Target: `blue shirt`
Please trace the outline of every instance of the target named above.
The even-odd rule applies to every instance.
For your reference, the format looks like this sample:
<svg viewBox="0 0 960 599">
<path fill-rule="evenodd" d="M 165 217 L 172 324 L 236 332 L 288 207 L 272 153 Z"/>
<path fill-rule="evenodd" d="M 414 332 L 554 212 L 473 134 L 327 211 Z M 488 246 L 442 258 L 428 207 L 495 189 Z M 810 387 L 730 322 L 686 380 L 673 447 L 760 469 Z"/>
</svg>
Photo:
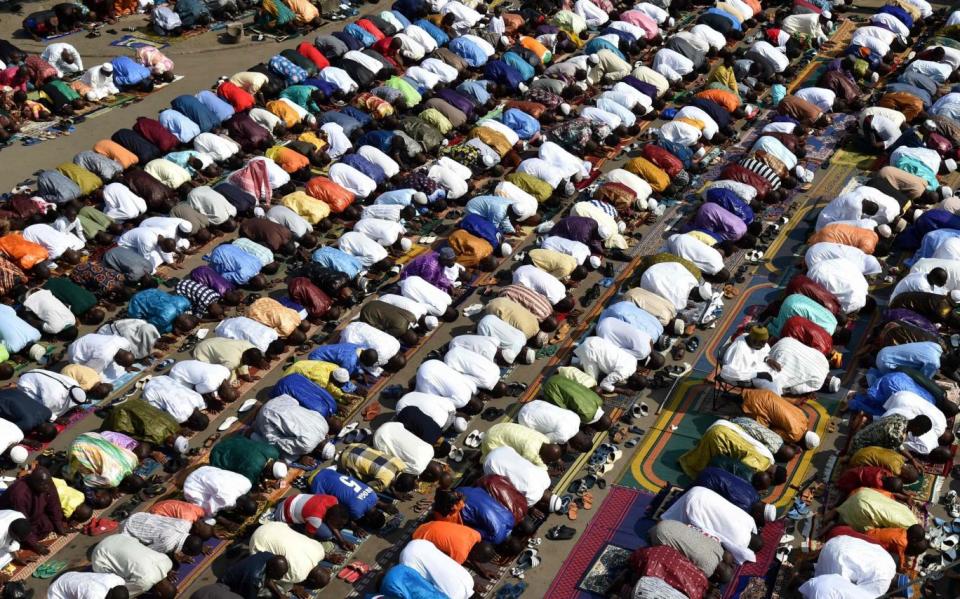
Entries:
<svg viewBox="0 0 960 599">
<path fill-rule="evenodd" d="M 171 106 L 197 124 L 202 132 L 208 132 L 218 126 L 223 119 L 219 119 L 205 104 L 195 97 L 190 95 L 180 95 L 171 102 Z"/>
<path fill-rule="evenodd" d="M 373 130 L 365 133 L 358 138 L 356 143 L 357 147 L 368 145 L 378 149 L 382 152 L 389 153 L 391 149 L 393 139 L 396 135 L 394 132 L 385 130 Z"/>
<path fill-rule="evenodd" d="M 468 201 L 465 207 L 465 213 L 478 215 L 489 221 L 498 227 L 499 231 L 506 234 L 513 233 L 515 229 L 514 228 L 508 217 L 512 202 L 506 198 L 493 195 L 483 195 L 472 198 Z"/>
<path fill-rule="evenodd" d="M 473 214 L 467 214 L 460 223 L 458 227 L 471 234 L 484 239 L 490 243 L 494 248 L 498 247 L 500 242 L 500 237 L 497 230 L 497 226 L 479 215 Z"/>
<path fill-rule="evenodd" d="M 341 107 L 340 112 L 360 122 L 363 127 L 367 126 L 373 122 L 373 118 L 367 113 L 353 106 L 348 106 Z"/>
<path fill-rule="evenodd" d="M 487 62 L 484 70 L 484 76 L 489 79 L 509 86 L 512 90 L 516 90 L 520 84 L 525 80 L 521 73 L 507 62 L 501 59 L 498 59 Z"/>
<path fill-rule="evenodd" d="M 734 29 L 738 31 L 742 30 L 741 24 L 739 20 L 733 15 L 723 10 L 714 7 L 707 10 L 705 14 L 715 14 L 724 17 L 730 21 Z"/>
<path fill-rule="evenodd" d="M 540 124 L 538 120 L 530 115 L 516 108 L 510 108 L 503 113 L 500 120 L 511 129 L 517 133 L 520 138 L 526 140 L 531 138 L 540 131 Z"/>
<path fill-rule="evenodd" d="M 487 62 L 488 58 L 483 49 L 469 39 L 463 37 L 459 37 L 449 41 L 448 48 L 463 59 L 470 67 L 475 68 L 482 66 Z"/>
<path fill-rule="evenodd" d="M 362 123 L 351 116 L 342 112 L 336 111 L 326 111 L 317 116 L 318 124 L 333 123 L 341 126 L 345 135 L 351 137 L 353 133 L 362 127 Z"/>
<path fill-rule="evenodd" d="M 363 348 L 358 345 L 350 343 L 339 343 L 319 346 L 310 352 L 308 356 L 309 360 L 323 361 L 335 364 L 345 369 L 352 375 L 359 371 L 359 354 Z"/>
<path fill-rule="evenodd" d="M 19 352 L 28 346 L 40 340 L 41 336 L 40 332 L 18 316 L 13 308 L 4 304 L 0 304 L 0 337 L 11 354 Z"/>
<path fill-rule="evenodd" d="M 413 23 L 425 31 L 436 41 L 436 42 L 439 47 L 445 46 L 449 43 L 450 39 L 446 32 L 429 21 L 425 19 L 419 19 Z"/>
<path fill-rule="evenodd" d="M 709 466 L 701 471 L 693 485 L 710 489 L 723 497 L 733 504 L 745 511 L 749 511 L 750 507 L 760 500 L 759 494 L 750 483 L 720 468 Z"/>
<path fill-rule="evenodd" d="M 492 96 L 487 88 L 490 82 L 486 80 L 475 80 L 471 79 L 461 83 L 456 89 L 466 95 L 474 99 L 478 104 L 483 105 L 487 103 Z"/>
<path fill-rule="evenodd" d="M 214 93 L 209 90 L 204 90 L 196 93 L 196 98 L 209 110 L 214 114 L 218 122 L 221 123 L 233 116 L 235 112 L 233 106 L 222 99 Z"/>
<path fill-rule="evenodd" d="M 199 126 L 185 115 L 173 109 L 167 109 L 160 113 L 158 119 L 162 126 L 172 133 L 180 142 L 185 144 L 190 142 L 198 135 L 202 132 Z"/>
<path fill-rule="evenodd" d="M 938 247 L 948 239 L 953 238 L 960 238 L 960 230 L 952 229 L 940 229 L 928 232 L 923 237 L 921 241 L 920 247 L 915 253 L 913 257 L 907 261 L 907 265 L 912 266 L 917 260 L 932 257 Z"/>
<path fill-rule="evenodd" d="M 383 205 L 398 205 L 406 207 L 412 203 L 416 190 L 407 188 L 409 189 L 400 189 L 388 191 L 381 194 L 375 199 L 374 204 Z"/>
<path fill-rule="evenodd" d="M 222 276 L 230 282 L 236 285 L 244 285 L 260 272 L 261 264 L 259 260 L 239 247 L 231 244 L 223 244 L 214 249 L 209 258 L 210 265 Z"/>
<path fill-rule="evenodd" d="M 462 487 L 457 489 L 463 496 L 465 505 L 460 514 L 464 524 L 475 529 L 480 533 L 483 540 L 496 544 L 500 544 L 507 539 L 514 525 L 513 514 L 485 490 L 477 487 Z"/>
<path fill-rule="evenodd" d="M 381 581 L 379 591 L 391 599 L 435 599 L 446 596 L 439 588 L 412 568 L 402 564 L 396 564 L 388 570 Z"/>
<path fill-rule="evenodd" d="M 401 12 L 397 10 L 392 10 L 388 12 L 390 12 L 402 25 L 404 29 L 410 26 L 411 24 L 410 20 Z M 420 6 L 422 6 L 422 0 L 420 0 Z"/>
<path fill-rule="evenodd" d="M 607 40 L 600 37 L 595 37 L 586 44 L 583 50 L 584 54 L 593 54 L 598 52 L 603 49 L 609 50 L 623 60 L 627 59 L 618 48 L 618 47 L 611 43 Z"/>
<path fill-rule="evenodd" d="M 663 327 L 657 319 L 648 312 L 640 308 L 631 301 L 620 301 L 609 306 L 600 314 L 600 319 L 611 317 L 622 321 L 648 334 L 653 340 L 657 340 L 663 333 Z"/>
<path fill-rule="evenodd" d="M 357 258 L 337 248 L 326 246 L 314 251 L 311 257 L 312 261 L 316 262 L 327 268 L 343 273 L 352 279 L 364 270 L 362 262 Z"/>
<path fill-rule="evenodd" d="M 324 494 L 336 497 L 338 502 L 347 507 L 352 519 L 359 519 L 375 508 L 378 501 L 377 493 L 368 485 L 346 474 L 342 474 L 333 469 L 322 469 L 312 478 L 310 492 L 314 494 Z"/>
<path fill-rule="evenodd" d="M 190 158 L 195 157 L 199 158 L 201 154 L 200 152 L 193 150 L 183 150 L 185 151 L 172 152 L 165 155 L 163 158 L 174 163 L 188 171 L 192 176 L 196 176 L 197 172 L 189 163 Z"/>
<path fill-rule="evenodd" d="M 114 70 L 113 77 L 116 84 L 121 88 L 136 85 L 152 76 L 149 69 L 127 56 L 118 56 L 111 61 Z"/>
<path fill-rule="evenodd" d="M 186 297 L 170 294 L 157 289 L 147 289 L 137 293 L 130 299 L 127 311 L 130 317 L 144 320 L 155 326 L 162 335 L 172 331 L 174 318 L 191 309 L 191 303 Z"/>
<path fill-rule="evenodd" d="M 729 189 L 716 187 L 708 189 L 705 195 L 706 202 L 717 204 L 738 217 L 746 224 L 752 223 L 755 217 L 755 215 L 751 207 L 745 202 L 733 191 Z"/>
<path fill-rule="evenodd" d="M 357 154 L 348 154 L 340 158 L 339 162 L 352 167 L 358 170 L 375 181 L 376 184 L 379 185 L 385 182 L 387 178 L 385 171 L 378 165 L 370 161 L 361 155 Z"/>
<path fill-rule="evenodd" d="M 930 403 L 935 404 L 935 400 L 928 390 L 918 383 L 909 375 L 903 372 L 890 372 L 882 376 L 873 382 L 865 393 L 858 393 L 850 403 L 850 409 L 862 411 L 874 417 L 880 417 L 886 410 L 883 405 L 893 394 L 903 391 L 908 391 L 914 393 Z"/>
<path fill-rule="evenodd" d="M 364 47 L 370 47 L 376 42 L 376 38 L 373 35 L 354 23 L 351 23 L 344 28 L 344 32 L 352 36 L 360 41 Z"/>
<path fill-rule="evenodd" d="M 900 367 L 909 367 L 920 371 L 925 377 L 932 378 L 940 368 L 940 361 L 943 350 L 937 343 L 929 342 L 917 342 L 885 347 L 878 352 L 876 359 L 876 366 L 880 373 L 887 373 L 895 370 Z"/>
<path fill-rule="evenodd" d="M 326 418 L 336 413 L 337 409 L 336 401 L 330 393 L 302 374 L 298 373 L 292 373 L 279 379 L 272 389 L 271 398 L 286 394 L 294 398 L 303 407 L 321 414 Z"/>
<path fill-rule="evenodd" d="M 912 29 L 914 22 L 911 15 L 901 7 L 893 5 L 887 5 L 881 8 L 877 12 L 890 14 L 898 19 L 905 24 L 907 28 Z"/>
<path fill-rule="evenodd" d="M 502 55 L 502 60 L 518 71 L 522 77 L 524 81 L 529 81 L 535 76 L 536 72 L 533 66 L 520 55 L 514 52 L 508 51 Z"/>
</svg>

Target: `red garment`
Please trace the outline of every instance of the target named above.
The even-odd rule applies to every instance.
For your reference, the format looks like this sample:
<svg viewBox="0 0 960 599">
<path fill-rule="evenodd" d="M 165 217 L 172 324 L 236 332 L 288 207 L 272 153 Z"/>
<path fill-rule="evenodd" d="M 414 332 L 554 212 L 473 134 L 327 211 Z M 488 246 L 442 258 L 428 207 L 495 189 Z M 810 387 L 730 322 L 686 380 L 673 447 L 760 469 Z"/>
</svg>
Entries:
<svg viewBox="0 0 960 599">
<path fill-rule="evenodd" d="M 764 34 L 767 42 L 775 46 L 780 46 L 779 38 L 781 31 L 781 29 L 773 27 L 775 28 L 769 28 L 764 30 Z"/>
<path fill-rule="evenodd" d="M 875 466 L 859 466 L 844 471 L 837 481 L 836 486 L 844 495 L 848 495 L 860 488 L 865 487 L 875 489 L 883 489 L 883 478 L 894 476 L 891 472 L 881 467 Z"/>
<path fill-rule="evenodd" d="M 292 299 L 303 307 L 311 318 L 324 316 L 329 310 L 332 304 L 332 300 L 328 295 L 315 285 L 307 277 L 295 277 L 288 282 L 288 291 Z"/>
<path fill-rule="evenodd" d="M 52 532 L 62 535 L 66 525 L 58 492 L 55 486 L 51 483 L 48 490 L 38 494 L 31 490 L 24 479 L 20 478 L 12 483 L 0 497 L 0 509 L 8 509 L 20 512 L 31 522 L 31 539 L 35 542 L 44 538 Z"/>
<path fill-rule="evenodd" d="M 303 56 L 307 58 L 316 65 L 317 69 L 321 70 L 331 65 L 330 64 L 327 58 L 312 44 L 308 42 L 303 42 L 297 46 L 296 51 Z"/>
<path fill-rule="evenodd" d="M 827 309 L 836 316 L 841 313 L 839 302 L 834 295 L 818 283 L 805 275 L 799 274 L 791 278 L 787 286 L 786 291 L 787 295 L 794 294 L 801 294 L 815 301 Z"/>
<path fill-rule="evenodd" d="M 882 545 L 865 534 L 857 531 L 852 527 L 845 525 L 835 525 L 827 532 L 824 539 L 824 543 L 835 537 L 842 536 L 848 536 L 869 542 L 878 545 Z"/>
<path fill-rule="evenodd" d="M 251 160 L 247 165 L 236 171 L 228 177 L 228 181 L 254 197 L 260 203 L 270 205 L 272 198 L 272 190 L 265 161 L 261 160 Z"/>
<path fill-rule="evenodd" d="M 788 318 L 781 330 L 780 338 L 789 337 L 794 338 L 807 346 L 818 350 L 825 356 L 829 357 L 833 353 L 832 337 L 827 331 L 817 324 L 801 316 L 793 316 Z"/>
<path fill-rule="evenodd" d="M 24 66 L 28 70 L 31 79 L 36 86 L 40 86 L 47 81 L 58 77 L 58 73 L 57 69 L 37 55 L 29 55 L 25 61 Z"/>
<path fill-rule="evenodd" d="M 244 112 L 254 107 L 256 103 L 254 96 L 242 88 L 228 81 L 224 81 L 217 89 L 218 96 L 230 104 L 234 108 L 235 112 Z"/>
<path fill-rule="evenodd" d="M 372 23 L 369 19 L 364 18 L 357 21 L 356 20 L 356 24 L 375 37 L 378 41 L 386 37 L 384 33 Z"/>
<path fill-rule="evenodd" d="M 157 120 L 146 117 L 138 117 L 133 127 L 136 132 L 156 146 L 162 153 L 170 153 L 180 145 L 179 140 Z"/>
<path fill-rule="evenodd" d="M 301 493 L 286 498 L 282 505 L 284 521 L 290 524 L 303 524 L 307 534 L 312 537 L 322 523 L 329 508 L 339 504 L 335 496 L 321 494 L 311 495 Z"/>
<path fill-rule="evenodd" d="M 733 163 L 729 163 L 716 178 L 721 179 L 730 179 L 753 187 L 757 190 L 758 198 L 764 198 L 771 190 L 770 183 L 765 179 L 751 170 L 739 164 Z"/>
<path fill-rule="evenodd" d="M 654 164 L 663 170 L 671 177 L 677 176 L 683 169 L 683 162 L 667 150 L 655 144 L 646 144 L 641 149 L 641 155 Z"/>
<path fill-rule="evenodd" d="M 648 576 L 659 578 L 691 599 L 702 599 L 709 587 L 709 583 L 704 573 L 681 553 L 677 550 L 668 546 L 656 546 L 637 549 L 629 558 L 630 565 L 637 577 Z"/>
<path fill-rule="evenodd" d="M 808 14 L 812 13 L 820 15 L 822 11 L 820 7 L 812 3 L 805 0 L 794 0 L 793 7 L 793 14 Z"/>
<path fill-rule="evenodd" d="M 373 44 L 371 48 L 385 57 L 390 57 L 394 55 L 395 51 L 391 47 L 393 39 L 392 37 L 384 37 Z"/>
<path fill-rule="evenodd" d="M 19 90 L 26 91 L 28 80 L 28 71 L 17 66 L 10 66 L 0 72 L 0 86 L 7 86 L 15 90 Z"/>
<path fill-rule="evenodd" d="M 478 479 L 477 485 L 485 490 L 496 500 L 513 514 L 515 524 L 519 524 L 527 514 L 528 506 L 525 496 L 506 478 L 500 475 L 493 474 L 489 474 Z"/>
</svg>

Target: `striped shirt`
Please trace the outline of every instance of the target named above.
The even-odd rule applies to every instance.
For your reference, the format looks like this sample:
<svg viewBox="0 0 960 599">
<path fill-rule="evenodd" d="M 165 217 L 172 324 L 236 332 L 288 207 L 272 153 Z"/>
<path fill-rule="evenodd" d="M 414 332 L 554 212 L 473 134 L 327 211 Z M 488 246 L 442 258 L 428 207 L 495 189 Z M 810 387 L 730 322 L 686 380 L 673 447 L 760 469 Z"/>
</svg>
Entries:
<svg viewBox="0 0 960 599">
<path fill-rule="evenodd" d="M 201 317 L 205 314 L 209 306 L 214 303 L 220 301 L 221 295 L 212 289 L 201 283 L 188 279 L 181 279 L 175 287 L 174 293 L 187 299 L 191 302 L 191 310 L 196 316 Z"/>
<path fill-rule="evenodd" d="M 526 308 L 541 322 L 545 319 L 553 314 L 553 307 L 549 300 L 543 295 L 521 284 L 512 284 L 503 288 L 499 297 L 505 297 L 513 300 Z"/>
<path fill-rule="evenodd" d="M 748 157 L 740 160 L 739 164 L 767 180 L 770 184 L 772 190 L 778 190 L 781 185 L 781 180 L 774 170 L 762 162 L 754 158 Z"/>
<path fill-rule="evenodd" d="M 245 252 L 255 257 L 260 262 L 261 266 L 266 266 L 274 262 L 274 256 L 273 252 L 264 246 L 245 238 L 239 238 L 232 242 L 232 245 L 236 246 Z"/>
<path fill-rule="evenodd" d="M 282 515 L 283 521 L 289 524 L 304 524 L 307 535 L 313 536 L 322 523 L 328 509 L 338 503 L 337 498 L 331 495 L 319 494 L 315 495 L 303 493 L 286 498 L 281 504 L 278 512 Z"/>
<path fill-rule="evenodd" d="M 186 520 L 142 512 L 133 514 L 126 519 L 121 528 L 121 532 L 139 540 L 143 545 L 160 553 L 167 554 L 181 551 L 184 543 L 190 533 L 193 523 Z"/>
</svg>

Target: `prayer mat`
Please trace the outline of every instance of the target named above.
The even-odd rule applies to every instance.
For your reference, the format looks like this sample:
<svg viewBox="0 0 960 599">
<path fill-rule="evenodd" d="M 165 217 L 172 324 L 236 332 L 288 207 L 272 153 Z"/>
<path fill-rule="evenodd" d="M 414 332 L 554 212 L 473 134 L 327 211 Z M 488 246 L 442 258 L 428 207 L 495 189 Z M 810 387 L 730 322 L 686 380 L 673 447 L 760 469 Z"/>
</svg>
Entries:
<svg viewBox="0 0 960 599">
<path fill-rule="evenodd" d="M 163 43 L 169 45 L 177 43 L 204 34 L 213 28 L 209 26 L 199 27 L 185 31 L 179 36 L 170 36 L 157 34 L 149 24 L 136 29 L 135 35 L 144 40 L 156 43 Z"/>
<path fill-rule="evenodd" d="M 604 548 L 578 586 L 580 590 L 591 594 L 603 596 L 610 596 L 617 591 L 610 587 L 622 571 L 627 568 L 632 551 L 609 543 Z"/>
<path fill-rule="evenodd" d="M 781 564 L 775 559 L 780 539 L 783 535 L 786 527 L 783 519 L 766 524 L 760 534 L 764 542 L 763 548 L 757 555 L 756 561 L 742 564 L 735 572 L 723 595 L 723 599 L 747 599 L 748 595 L 744 593 L 750 588 L 758 586 L 754 579 L 759 578 L 764 579 L 767 592 L 761 595 L 755 593 L 749 594 L 749 599 L 758 599 L 769 596 L 769 591 L 773 587 L 780 569 Z"/>
<path fill-rule="evenodd" d="M 118 39 L 112 41 L 109 45 L 116 47 L 123 47 L 133 49 L 138 49 L 144 47 L 151 47 L 162 50 L 170 45 L 167 41 L 151 39 L 135 35 L 127 34 Z"/>
<path fill-rule="evenodd" d="M 606 560 L 607 567 L 618 562 L 619 556 L 646 545 L 646 533 L 655 523 L 649 516 L 649 510 L 655 496 L 648 492 L 612 485 L 609 492 L 594 514 L 576 545 L 572 548 L 545 596 L 554 599 L 583 599 L 609 596 L 605 591 L 588 590 L 591 586 L 600 584 L 609 577 L 610 573 L 599 576 L 598 562 Z"/>
<path fill-rule="evenodd" d="M 69 36 L 81 31 L 79 27 L 72 30 L 65 32 L 57 33 L 46 36 L 42 38 L 45 41 L 50 41 Z"/>
<path fill-rule="evenodd" d="M 860 149 L 860 144 L 851 143 L 836 151 L 830 159 L 831 164 L 852 166 L 862 170 L 869 170 L 878 159 L 876 154 L 864 149 Z"/>
</svg>

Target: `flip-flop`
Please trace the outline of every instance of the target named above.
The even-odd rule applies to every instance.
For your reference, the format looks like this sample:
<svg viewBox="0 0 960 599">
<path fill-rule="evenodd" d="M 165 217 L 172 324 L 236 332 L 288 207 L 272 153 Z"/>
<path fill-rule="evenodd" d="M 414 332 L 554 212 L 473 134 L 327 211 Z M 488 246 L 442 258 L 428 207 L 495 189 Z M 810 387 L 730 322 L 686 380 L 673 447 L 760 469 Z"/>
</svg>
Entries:
<svg viewBox="0 0 960 599">
<path fill-rule="evenodd" d="M 204 441 L 203 446 L 205 448 L 211 448 L 221 437 L 221 433 L 215 433 L 209 437 Z"/>
<path fill-rule="evenodd" d="M 82 532 L 88 536 L 95 537 L 112 532 L 118 528 L 119 524 L 117 521 L 109 518 L 102 518 L 96 517 L 83 526 Z"/>
<path fill-rule="evenodd" d="M 343 566 L 336 577 L 350 584 L 357 582 L 361 576 L 360 572 L 351 564 L 348 564 Z"/>
<path fill-rule="evenodd" d="M 348 435 L 354 431 L 359 427 L 359 423 L 355 422 L 351 422 L 343 427 L 337 435 L 337 439 L 344 439 Z"/>
<path fill-rule="evenodd" d="M 577 506 L 575 502 L 571 502 L 568 508 L 567 513 L 568 518 L 572 521 L 577 520 L 578 516 L 578 510 Z"/>
<path fill-rule="evenodd" d="M 374 402 L 365 407 L 361 413 L 364 420 L 369 421 L 373 420 L 380 414 L 382 407 L 379 402 L 374 401 Z"/>
<path fill-rule="evenodd" d="M 464 445 L 473 448 L 478 448 L 482 445 L 483 433 L 477 430 L 475 430 L 470 432 L 464 440 Z"/>
<path fill-rule="evenodd" d="M 244 413 L 254 408 L 257 404 L 258 400 L 254 398 L 251 398 L 244 401 L 238 409 L 238 413 Z"/>
<path fill-rule="evenodd" d="M 223 432 L 227 430 L 234 424 L 239 420 L 236 416 L 229 416 L 218 426 L 217 431 Z"/>
<path fill-rule="evenodd" d="M 455 447 L 451 447 L 449 454 L 450 459 L 457 463 L 461 462 L 464 458 L 464 453 L 462 449 L 454 446 Z"/>
</svg>

